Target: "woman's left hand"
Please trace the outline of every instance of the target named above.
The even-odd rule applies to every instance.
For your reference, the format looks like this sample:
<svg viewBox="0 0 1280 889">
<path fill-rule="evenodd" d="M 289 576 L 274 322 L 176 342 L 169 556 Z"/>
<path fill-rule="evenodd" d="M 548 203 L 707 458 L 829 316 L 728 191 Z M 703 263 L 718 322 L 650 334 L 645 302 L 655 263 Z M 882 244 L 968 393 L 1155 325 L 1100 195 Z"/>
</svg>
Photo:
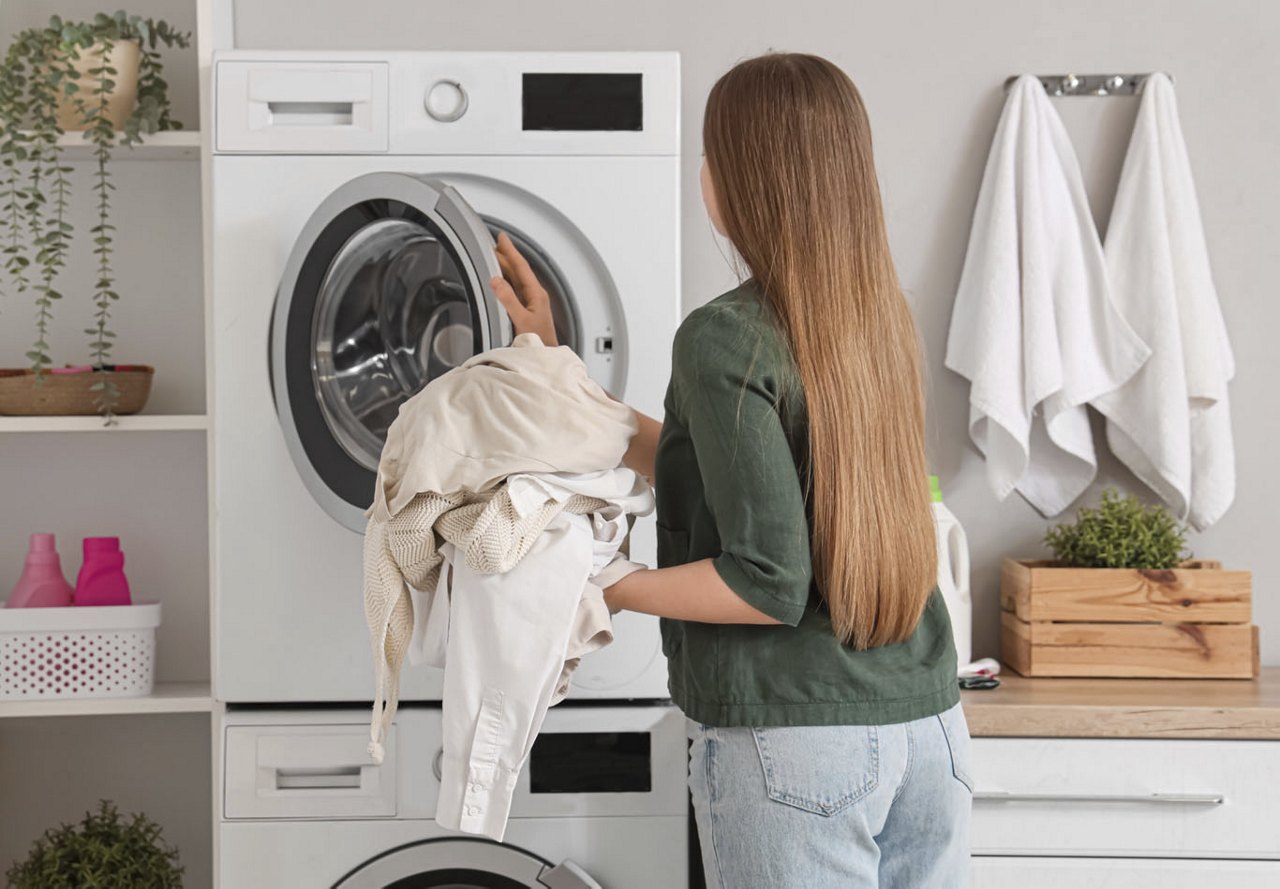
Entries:
<svg viewBox="0 0 1280 889">
<path fill-rule="evenodd" d="M 557 346 L 558 342 L 548 293 L 542 286 L 529 264 L 507 235 L 503 233 L 498 236 L 496 255 L 504 276 L 491 278 L 490 284 L 496 296 L 511 318 L 516 335 L 531 333 L 537 334 L 547 347 Z"/>
</svg>

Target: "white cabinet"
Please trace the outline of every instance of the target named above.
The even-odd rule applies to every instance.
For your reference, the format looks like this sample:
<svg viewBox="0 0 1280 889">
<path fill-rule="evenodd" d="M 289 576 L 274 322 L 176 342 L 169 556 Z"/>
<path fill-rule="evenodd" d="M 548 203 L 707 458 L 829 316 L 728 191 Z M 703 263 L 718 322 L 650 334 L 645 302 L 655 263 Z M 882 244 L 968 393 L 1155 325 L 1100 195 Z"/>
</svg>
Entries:
<svg viewBox="0 0 1280 889">
<path fill-rule="evenodd" d="M 1280 784 L 1280 742 L 1255 741 L 1029 739 L 978 738 L 973 742 L 975 797 L 972 846 L 977 855 L 1110 856 L 1160 858 L 1280 859 L 1280 827 L 1276 789 Z"/>
<path fill-rule="evenodd" d="M 973 742 L 975 796 L 972 827 L 973 889 L 1075 889 L 1081 885 L 1099 889 L 1201 889 L 1206 885 L 1245 889 L 1280 887 L 1280 798 L 1280 741 L 978 738 Z"/>
<path fill-rule="evenodd" d="M 1274 889 L 1280 885 L 1280 862 L 1181 860 L 1149 860 L 1137 859 L 1005 857 L 1001 858 L 975 858 L 972 867 L 972 889 L 1078 889 L 1086 886 L 1090 889 L 1203 889 L 1216 886 L 1222 889 Z"/>
</svg>

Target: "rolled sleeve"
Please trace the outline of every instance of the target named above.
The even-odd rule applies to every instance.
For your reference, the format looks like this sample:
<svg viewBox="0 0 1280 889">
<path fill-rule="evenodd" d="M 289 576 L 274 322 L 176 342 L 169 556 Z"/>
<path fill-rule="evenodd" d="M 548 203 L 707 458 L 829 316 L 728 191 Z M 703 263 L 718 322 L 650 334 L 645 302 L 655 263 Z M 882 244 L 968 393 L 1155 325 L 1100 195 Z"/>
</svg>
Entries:
<svg viewBox="0 0 1280 889">
<path fill-rule="evenodd" d="M 760 350 L 772 347 L 730 314 L 713 312 L 685 323 L 677 343 L 675 372 L 679 375 L 682 409 L 704 485 L 706 502 L 718 532 L 721 553 L 713 559 L 716 572 L 736 594 L 757 610 L 785 624 L 795 626 L 805 612 L 812 580 L 812 556 L 802 484 L 780 409 L 779 381 L 757 369 L 778 366 L 777 360 L 764 360 Z"/>
</svg>

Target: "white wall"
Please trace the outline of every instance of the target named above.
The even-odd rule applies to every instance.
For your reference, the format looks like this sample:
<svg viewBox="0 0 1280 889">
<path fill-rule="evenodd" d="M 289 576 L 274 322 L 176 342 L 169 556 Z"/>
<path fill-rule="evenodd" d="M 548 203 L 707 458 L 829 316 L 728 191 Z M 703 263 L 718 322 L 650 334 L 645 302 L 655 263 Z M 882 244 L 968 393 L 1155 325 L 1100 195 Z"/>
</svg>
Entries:
<svg viewBox="0 0 1280 889">
<path fill-rule="evenodd" d="M 1255 570 L 1256 618 L 1262 626 L 1264 662 L 1280 663 L 1280 568 L 1270 562 L 1280 484 L 1270 456 L 1280 428 L 1272 386 L 1280 373 L 1275 327 L 1280 319 L 1274 292 L 1280 279 L 1280 179 L 1274 171 L 1280 145 L 1280 4 L 1259 0 L 1132 0 L 933 2 L 926 0 L 747 0 L 619 2 L 615 0 L 544 0 L 523 3 L 387 1 L 355 10 L 349 0 L 310 0 L 302 16 L 297 5 L 276 0 L 237 2 L 237 45 L 256 48 L 509 49 L 673 49 L 682 52 L 684 115 L 684 303 L 691 310 L 734 281 L 701 211 L 696 178 L 703 102 L 714 77 L 741 58 L 770 49 L 816 52 L 839 62 L 857 82 L 870 109 L 895 254 L 926 343 L 930 388 L 930 458 L 950 505 L 970 532 L 975 557 L 976 653 L 996 650 L 998 562 L 1003 555 L 1036 555 L 1046 522 L 1018 498 L 998 504 L 986 486 L 980 458 L 966 440 L 966 385 L 942 366 L 945 337 L 980 175 L 1008 75 L 1018 73 L 1169 71 L 1175 76 L 1218 286 L 1240 369 L 1232 391 L 1240 483 L 1235 507 L 1218 526 L 1191 540 L 1196 554 Z M 1136 104 L 1133 99 L 1059 99 L 1084 167 L 1099 223 L 1105 224 Z M 1126 472 L 1108 459 L 1098 482 L 1138 486 Z"/>
</svg>

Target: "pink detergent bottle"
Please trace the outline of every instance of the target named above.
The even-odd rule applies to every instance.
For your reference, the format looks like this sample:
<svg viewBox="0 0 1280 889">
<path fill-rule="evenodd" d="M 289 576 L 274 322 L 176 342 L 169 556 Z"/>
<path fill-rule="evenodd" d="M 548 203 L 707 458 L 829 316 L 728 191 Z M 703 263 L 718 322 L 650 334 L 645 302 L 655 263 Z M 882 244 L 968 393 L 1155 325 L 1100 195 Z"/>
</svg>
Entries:
<svg viewBox="0 0 1280 889">
<path fill-rule="evenodd" d="M 30 535 L 28 552 L 22 574 L 6 603 L 8 608 L 31 607 L 64 607 L 72 605 L 72 589 L 63 576 L 53 534 L 35 533 Z"/>
<path fill-rule="evenodd" d="M 78 606 L 112 606 L 132 604 L 128 582 L 123 570 L 124 560 L 117 537 L 88 537 L 83 540 L 84 559 L 77 580 L 73 603 Z"/>
</svg>

